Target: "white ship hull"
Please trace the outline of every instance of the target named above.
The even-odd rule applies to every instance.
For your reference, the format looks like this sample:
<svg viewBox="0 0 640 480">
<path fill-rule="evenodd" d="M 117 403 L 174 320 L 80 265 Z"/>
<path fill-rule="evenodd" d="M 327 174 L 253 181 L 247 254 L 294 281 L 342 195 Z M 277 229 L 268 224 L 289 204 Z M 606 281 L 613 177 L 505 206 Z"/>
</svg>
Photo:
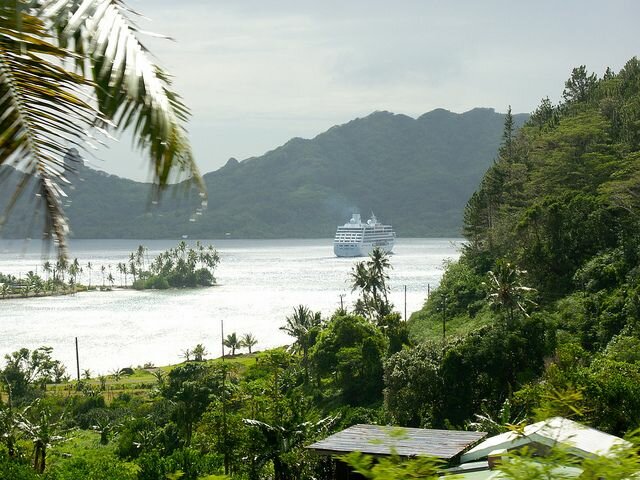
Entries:
<svg viewBox="0 0 640 480">
<path fill-rule="evenodd" d="M 371 243 L 365 244 L 343 244 L 339 245 L 334 243 L 334 254 L 338 257 L 352 257 L 367 256 L 371 254 L 376 247 L 382 250 L 386 253 L 391 253 L 394 245 L 394 240 L 375 245 Z"/>
<path fill-rule="evenodd" d="M 351 220 L 347 223 L 337 228 L 336 234 L 334 240 L 334 252 L 337 257 L 350 257 L 367 256 L 372 253 L 375 248 L 378 248 L 389 254 L 392 250 L 395 242 L 396 235 L 391 226 L 379 223 L 373 214 L 367 222 L 363 223 L 359 214 L 353 214 Z"/>
</svg>

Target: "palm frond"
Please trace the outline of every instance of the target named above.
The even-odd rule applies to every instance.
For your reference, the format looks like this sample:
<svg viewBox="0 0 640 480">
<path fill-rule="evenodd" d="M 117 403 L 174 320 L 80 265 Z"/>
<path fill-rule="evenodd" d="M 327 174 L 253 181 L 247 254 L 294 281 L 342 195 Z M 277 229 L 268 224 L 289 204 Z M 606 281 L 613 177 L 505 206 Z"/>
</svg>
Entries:
<svg viewBox="0 0 640 480">
<path fill-rule="evenodd" d="M 194 159 L 184 126 L 190 115 L 189 110 L 172 88 L 170 76 L 152 60 L 151 55 L 137 36 L 146 33 L 139 29 L 134 20 L 140 15 L 131 9 L 121 0 L 43 0 L 41 8 L 43 15 L 51 21 L 59 33 L 61 44 L 73 43 L 76 51 L 89 57 L 94 81 L 97 86 L 97 98 L 100 111 L 115 122 L 119 129 L 132 129 L 140 149 L 148 152 L 152 163 L 154 179 L 161 188 L 171 182 L 187 178 L 195 182 L 205 197 L 204 185 Z"/>
<path fill-rule="evenodd" d="M 67 174 L 75 168 L 62 160 L 70 147 L 77 146 L 83 149 L 90 126 L 95 123 L 99 113 L 84 100 L 82 88 L 89 83 L 83 77 L 63 69 L 60 64 L 70 58 L 70 53 L 49 42 L 44 24 L 36 17 L 5 5 L 0 8 L 0 165 L 10 165 L 26 173 L 9 202 L 6 213 L 0 219 L 0 226 L 19 197 L 30 184 L 30 179 L 35 179 L 37 187 L 34 196 L 44 205 L 45 237 L 54 239 L 63 254 L 66 249 L 66 238 L 69 228 L 63 209 L 62 200 L 66 195 L 62 186 L 68 183 Z"/>
</svg>

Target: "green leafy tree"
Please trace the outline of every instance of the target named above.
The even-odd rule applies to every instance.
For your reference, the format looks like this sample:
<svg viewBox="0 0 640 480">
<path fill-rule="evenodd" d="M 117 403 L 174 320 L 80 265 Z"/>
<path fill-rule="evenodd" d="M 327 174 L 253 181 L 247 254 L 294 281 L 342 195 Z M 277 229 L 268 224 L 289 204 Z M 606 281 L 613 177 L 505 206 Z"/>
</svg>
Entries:
<svg viewBox="0 0 640 480">
<path fill-rule="evenodd" d="M 593 90 L 597 83 L 597 76 L 594 74 L 589 74 L 585 65 L 573 69 L 570 78 L 565 83 L 565 88 L 562 95 L 566 103 L 581 102 L 588 100 L 589 96 Z"/>
<path fill-rule="evenodd" d="M 414 348 L 401 351 L 390 357 L 384 364 L 384 394 L 385 410 L 397 425 L 412 427 L 419 427 L 425 424 L 431 424 L 438 415 L 438 411 L 443 400 L 442 393 L 443 384 L 442 373 L 442 350 L 440 345 L 422 343 Z"/>
<path fill-rule="evenodd" d="M 166 387 L 163 391 L 163 396 L 173 403 L 171 416 L 180 430 L 185 445 L 190 446 L 192 437 L 194 426 L 213 399 L 213 394 L 219 394 L 223 379 L 219 372 L 201 363 L 188 363 L 175 368 L 168 374 Z"/>
<path fill-rule="evenodd" d="M 318 378 L 327 377 L 333 378 L 336 385 L 341 390 L 344 402 L 353 405 L 371 402 L 380 397 L 382 392 L 382 364 L 387 348 L 387 341 L 378 328 L 359 316 L 347 315 L 332 318 L 319 335 L 316 345 L 312 349 L 311 356 Z"/>
<path fill-rule="evenodd" d="M 514 147 L 515 139 L 515 125 L 511 109 L 511 105 L 509 105 L 505 118 L 501 146 L 499 150 L 499 158 L 503 161 L 510 163 L 514 161 L 515 157 Z"/>
<path fill-rule="evenodd" d="M 58 360 L 54 360 L 51 355 L 52 347 L 41 347 L 31 351 L 24 348 L 10 354 L 5 355 L 6 364 L 0 373 L 7 393 L 12 404 L 18 405 L 29 401 L 41 394 L 47 383 L 58 383 L 64 375 L 64 368 Z"/>
</svg>

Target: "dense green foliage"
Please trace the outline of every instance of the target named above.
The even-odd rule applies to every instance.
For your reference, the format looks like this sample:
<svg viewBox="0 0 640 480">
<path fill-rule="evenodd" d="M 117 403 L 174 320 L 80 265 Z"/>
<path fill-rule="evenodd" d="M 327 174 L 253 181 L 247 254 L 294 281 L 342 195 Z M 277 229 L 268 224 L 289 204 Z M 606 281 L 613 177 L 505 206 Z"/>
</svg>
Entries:
<svg viewBox="0 0 640 480">
<path fill-rule="evenodd" d="M 387 375 L 392 379 L 403 374 L 415 378 L 408 372 L 421 371 L 450 388 L 456 403 L 438 411 L 434 401 L 422 402 L 408 394 L 399 399 L 391 392 L 387 403 L 414 424 L 447 420 L 459 425 L 473 419 L 473 412 L 489 417 L 499 417 L 502 401 L 509 401 L 511 414 L 520 419 L 560 414 L 577 417 L 609 432 L 619 435 L 640 426 L 639 365 L 636 350 L 640 343 L 640 288 L 638 283 L 640 252 L 640 119 L 640 62 L 634 57 L 617 74 L 609 70 L 599 79 L 583 67 L 575 68 L 566 84 L 561 104 L 553 105 L 546 99 L 516 134 L 507 120 L 498 157 L 467 204 L 464 229 L 467 240 L 460 262 L 448 265 L 440 287 L 412 319 L 411 329 L 416 339 L 430 339 L 445 319 L 452 340 L 440 359 L 432 346 L 405 352 L 388 363 Z M 456 379 L 447 377 L 447 365 L 453 354 L 464 368 L 458 373 L 465 384 L 456 388 Z M 462 344 L 470 347 L 462 353 L 454 353 Z"/>
<path fill-rule="evenodd" d="M 201 198 L 196 195 L 185 195 L 185 188 L 168 188 L 160 205 L 148 205 L 149 185 L 108 175 L 74 163 L 77 174 L 65 206 L 74 237 L 81 238 L 179 238 L 184 234 L 194 238 L 225 238 L 228 232 L 232 238 L 324 238 L 334 236 L 336 225 L 345 223 L 354 207 L 368 215 L 372 210 L 384 223 L 392 223 L 401 237 L 434 236 L 460 236 L 464 203 L 475 188 L 497 151 L 504 116 L 489 109 L 475 109 L 461 115 L 437 109 L 416 119 L 387 112 L 378 112 L 333 128 L 310 140 L 296 138 L 262 156 L 239 162 L 233 159 L 220 169 L 204 176 L 209 196 L 208 207 L 201 211 Z M 31 223 L 31 211 L 24 205 L 17 207 L 2 234 L 18 237 L 33 236 L 38 231 L 27 231 Z M 7 200 L 5 189 L 0 189 L 0 212 Z M 526 114 L 515 117 L 518 125 L 524 121 Z M 15 172 L 12 181 L 17 183 L 19 175 Z"/>
<path fill-rule="evenodd" d="M 62 480 L 75 478 L 156 480 L 162 478 L 200 479 L 224 475 L 239 479 L 262 479 L 295 480 L 305 478 L 327 478 L 335 465 L 332 461 L 309 454 L 303 446 L 333 430 L 360 422 L 377 422 L 382 419 L 383 362 L 406 343 L 407 334 L 396 312 L 381 318 L 375 310 L 368 319 L 342 308 L 328 319 L 300 304 L 282 326 L 293 338 L 293 346 L 244 357 L 233 349 L 256 346 L 254 335 L 230 333 L 224 341 L 233 355 L 207 363 L 205 346 L 201 343 L 183 353 L 187 362 L 168 369 L 154 369 L 152 374 L 145 372 L 146 382 L 127 388 L 141 372 L 126 368 L 94 381 L 88 373 L 83 381 L 70 383 L 60 364 L 51 358 L 51 349 L 21 350 L 7 357 L 0 375 L 3 393 L 0 399 L 0 478 L 10 474 L 16 478 Z M 380 268 L 370 272 L 370 281 L 378 285 L 388 277 L 389 258 L 378 251 L 367 262 L 378 262 Z M 132 255 L 133 272 L 138 276 L 148 263 L 142 247 Z M 68 446 L 80 437 L 84 449 Z"/>
<path fill-rule="evenodd" d="M 44 394 L 43 384 L 55 380 L 49 351 L 20 351 L 10 357 L 0 376 L 6 384 L 0 418 L 0 473 L 18 478 L 68 478 L 57 472 L 100 471 L 100 458 L 50 458 L 69 431 L 95 430 L 96 443 L 115 479 L 198 478 L 223 474 L 236 479 L 272 478 L 278 480 L 327 478 L 334 467 L 331 461 L 310 455 L 303 446 L 331 431 L 357 423 L 392 423 L 404 426 L 475 428 L 499 433 L 505 426 L 559 415 L 574 418 L 619 436 L 640 427 L 640 289 L 639 285 L 640 225 L 637 217 L 640 188 L 640 62 L 633 58 L 618 75 L 608 71 L 600 80 L 580 66 L 567 81 L 562 103 L 553 107 L 546 99 L 518 134 L 508 113 L 498 157 L 469 201 L 465 213 L 466 244 L 460 261 L 447 264 L 441 284 L 410 322 L 412 337 L 388 300 L 389 259 L 379 251 L 354 266 L 350 279 L 360 297 L 352 310 L 343 307 L 326 319 L 300 304 L 282 328 L 293 337 L 293 347 L 260 353 L 242 364 L 237 356 L 216 362 L 191 361 L 155 375 L 157 382 L 139 395 L 123 393 L 107 402 L 97 385 L 79 384 L 75 395 Z M 627 478 L 639 469 L 637 446 L 612 456 L 579 461 L 556 450 L 540 460 L 519 452 L 501 467 L 505 478 L 561 478 L 568 468 L 579 467 L 588 478 Z M 368 478 L 430 478 L 437 474 L 437 466 L 428 460 L 406 462 L 393 456 L 379 462 L 355 453 L 347 461 Z M 233 332 L 225 341 L 233 352 L 243 341 Z M 199 345 L 198 361 L 204 358 L 204 346 Z"/>
<path fill-rule="evenodd" d="M 42 266 L 44 277 L 30 270 L 25 277 L 17 277 L 0 273 L 0 299 L 49 295 L 71 294 L 81 291 L 86 291 L 98 288 L 109 292 L 117 283 L 122 289 L 131 286 L 136 289 L 151 289 L 188 288 L 211 286 L 215 284 L 214 272 L 220 260 L 218 253 L 212 245 L 205 245 L 198 241 L 192 246 L 188 246 L 183 240 L 177 246 L 159 254 L 155 259 L 149 262 L 147 248 L 142 245 L 129 255 L 128 261 L 119 262 L 113 271 L 111 264 L 103 264 L 99 267 L 90 261 L 81 266 L 77 258 L 70 262 L 66 257 L 60 257 L 54 262 L 46 260 Z M 101 282 L 95 282 L 92 286 L 92 276 L 94 269 L 100 274 Z"/>
<path fill-rule="evenodd" d="M 182 241 L 176 246 L 160 254 L 150 262 L 145 260 L 146 248 L 140 245 L 136 252 L 130 253 L 129 264 L 124 263 L 118 264 L 118 270 L 125 275 L 129 272 L 133 277 L 133 288 L 140 289 L 158 289 L 211 286 L 215 283 L 214 271 L 219 261 L 219 256 L 212 245 L 205 246 L 198 241 L 194 247 L 189 247 L 186 242 Z"/>
</svg>

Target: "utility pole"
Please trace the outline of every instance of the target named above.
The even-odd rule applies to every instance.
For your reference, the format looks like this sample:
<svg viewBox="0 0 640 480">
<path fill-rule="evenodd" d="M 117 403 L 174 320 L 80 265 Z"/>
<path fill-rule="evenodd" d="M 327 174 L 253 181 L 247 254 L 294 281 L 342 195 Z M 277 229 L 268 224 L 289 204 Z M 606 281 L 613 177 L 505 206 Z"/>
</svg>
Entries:
<svg viewBox="0 0 640 480">
<path fill-rule="evenodd" d="M 221 344 L 222 358 L 223 363 L 225 358 L 224 345 L 224 321 L 225 320 L 221 319 Z"/>
<path fill-rule="evenodd" d="M 343 300 L 345 296 L 345 294 L 341 294 L 339 295 L 340 299 L 340 307 L 341 311 L 344 311 Z"/>
<path fill-rule="evenodd" d="M 77 377 L 78 383 L 80 380 L 80 376 L 79 357 L 78 343 L 78 339 L 79 338 L 75 337 L 75 347 L 76 359 L 77 373 Z"/>
<path fill-rule="evenodd" d="M 429 299 L 430 295 L 430 284 L 428 284 L 427 287 L 427 300 Z"/>
<path fill-rule="evenodd" d="M 442 339 L 443 343 L 443 351 L 445 347 L 446 337 L 446 308 L 447 296 L 443 294 L 442 301 L 443 301 L 442 306 L 443 313 L 442 320 L 443 335 Z"/>
<path fill-rule="evenodd" d="M 404 317 L 405 323 L 407 320 L 407 287 L 408 286 L 404 285 Z"/>
<path fill-rule="evenodd" d="M 221 336 L 222 362 L 222 386 L 221 397 L 222 405 L 223 427 L 223 459 L 225 476 L 229 474 L 229 467 L 228 436 L 226 410 L 226 377 L 227 373 L 226 366 L 224 363 L 225 356 L 224 347 L 224 320 L 221 318 Z"/>
</svg>

